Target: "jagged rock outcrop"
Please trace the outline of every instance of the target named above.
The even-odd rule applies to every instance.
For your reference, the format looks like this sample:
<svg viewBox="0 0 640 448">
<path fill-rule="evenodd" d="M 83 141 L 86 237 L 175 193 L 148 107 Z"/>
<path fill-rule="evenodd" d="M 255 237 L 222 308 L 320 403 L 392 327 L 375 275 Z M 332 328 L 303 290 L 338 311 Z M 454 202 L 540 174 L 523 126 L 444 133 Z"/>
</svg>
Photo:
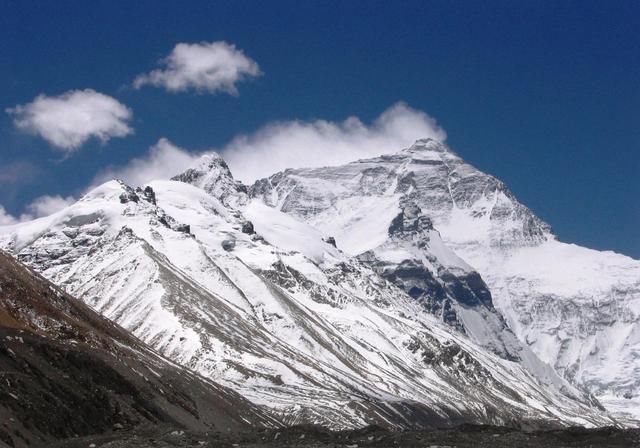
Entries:
<svg viewBox="0 0 640 448">
<path fill-rule="evenodd" d="M 240 205 L 245 203 L 247 199 L 247 187 L 234 179 L 232 174 L 227 164 L 216 152 L 202 156 L 195 166 L 175 176 L 171 179 L 197 186 L 221 201 L 224 205 L 235 206 Z"/>
</svg>

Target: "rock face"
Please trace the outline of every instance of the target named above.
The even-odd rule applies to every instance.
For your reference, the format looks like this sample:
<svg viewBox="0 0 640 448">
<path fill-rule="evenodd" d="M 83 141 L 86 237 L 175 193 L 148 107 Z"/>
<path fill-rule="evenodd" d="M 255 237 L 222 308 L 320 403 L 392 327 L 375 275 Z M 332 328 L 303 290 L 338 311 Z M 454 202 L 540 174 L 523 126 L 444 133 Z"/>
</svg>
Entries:
<svg viewBox="0 0 640 448">
<path fill-rule="evenodd" d="M 78 435 L 98 434 L 109 431 L 125 431 L 144 426 L 176 427 L 200 431 L 248 430 L 253 426 L 275 426 L 278 422 L 237 394 L 202 378 L 166 360 L 121 328 L 92 311 L 83 303 L 71 297 L 6 254 L 0 251 L 0 397 L 0 412 L 3 424 L 0 428 L 0 441 L 10 447 L 45 446 L 52 441 Z"/>
<path fill-rule="evenodd" d="M 93 190 L 78 202 L 54 215 L 17 226 L 0 228 L 0 244 L 24 262 L 128 330 L 170 359 L 238 392 L 255 403 L 269 407 L 271 413 L 286 423 L 314 423 L 336 428 L 351 428 L 374 424 L 391 428 L 443 426 L 466 422 L 503 424 L 606 425 L 612 422 L 596 403 L 556 375 L 515 338 L 496 312 L 484 284 L 469 265 L 447 248 L 420 209 L 399 202 L 399 194 L 364 201 L 389 219 L 371 224 L 382 236 L 366 228 L 361 236 L 375 238 L 353 257 L 353 240 L 346 231 L 324 232 L 308 224 L 316 214 L 308 204 L 295 217 L 262 203 L 255 186 L 253 201 L 218 158 L 208 158 L 172 181 L 151 181 L 152 197 L 114 180 Z M 265 182 L 262 197 L 279 194 Z M 370 188 L 390 189 L 372 178 Z M 415 263 L 417 268 L 399 266 L 404 259 Z M 139 200 L 120 201 L 133 191 Z M 386 168 L 371 166 L 370 177 Z M 190 233 L 182 232 L 177 224 L 189 225 Z M 413 243 L 424 240 L 422 248 Z"/>
<path fill-rule="evenodd" d="M 470 166 L 443 144 L 432 140 L 420 140 L 411 147 L 397 153 L 335 167 L 288 170 L 257 182 L 250 191 L 254 197 L 335 237 L 342 250 L 365 261 L 422 303 L 428 311 L 482 343 L 483 338 L 470 329 L 478 319 L 464 319 L 469 309 L 496 308 L 519 338 L 566 379 L 594 394 L 619 416 L 640 418 L 640 262 L 612 252 L 599 252 L 560 242 L 553 236 L 550 227 L 514 198 L 502 182 Z M 423 297 L 423 291 L 436 291 L 435 297 Z"/>
<path fill-rule="evenodd" d="M 452 209 L 450 195 L 455 194 L 460 202 L 472 203 L 479 196 L 468 188 L 451 194 L 452 185 L 437 177 L 447 170 L 442 158 L 453 164 L 457 158 L 440 144 L 428 139 L 400 153 L 369 160 L 363 160 L 339 167 L 289 170 L 259 181 L 250 189 L 253 198 L 278 209 L 328 234 L 333 235 L 343 251 L 358 259 L 411 296 L 428 312 L 481 345 L 506 359 L 521 359 L 536 372 L 542 368 L 537 361 L 519 341 L 495 309 L 489 289 L 477 271 L 447 246 L 434 223 Z M 532 228 L 527 231 L 532 239 L 544 238 L 545 226 L 521 206 L 517 213 L 528 216 Z M 500 239 L 509 246 L 519 236 L 514 232 L 506 232 Z M 480 182 L 483 188 L 494 186 L 505 189 L 497 180 Z"/>
<path fill-rule="evenodd" d="M 211 195 L 217 198 L 225 205 L 236 205 L 245 203 L 247 198 L 247 187 L 241 183 L 234 180 L 226 162 L 216 153 L 202 156 L 202 157 L 197 165 L 174 177 L 171 180 L 187 183 L 198 187 L 204 190 Z"/>
</svg>

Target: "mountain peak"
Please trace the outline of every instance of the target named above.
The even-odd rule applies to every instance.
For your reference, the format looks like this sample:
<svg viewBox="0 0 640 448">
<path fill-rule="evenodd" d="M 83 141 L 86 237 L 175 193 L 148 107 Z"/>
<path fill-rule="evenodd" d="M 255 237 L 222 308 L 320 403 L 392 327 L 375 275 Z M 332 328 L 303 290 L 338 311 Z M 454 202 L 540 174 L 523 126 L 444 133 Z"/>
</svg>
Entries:
<svg viewBox="0 0 640 448">
<path fill-rule="evenodd" d="M 435 144 L 440 144 L 441 142 L 435 139 L 428 137 L 424 138 L 421 138 L 416 140 L 413 146 L 422 145 L 427 145 L 432 143 Z"/>
<path fill-rule="evenodd" d="M 211 168 L 217 166 L 224 166 L 228 168 L 223 158 L 217 153 L 213 152 L 207 153 L 202 155 L 197 161 L 194 165 L 194 169 L 200 169 L 205 170 L 203 169 Z"/>
<path fill-rule="evenodd" d="M 406 153 L 419 154 L 427 151 L 456 156 L 455 152 L 444 143 L 438 140 L 431 138 L 422 138 L 415 141 L 414 144 L 409 147 L 402 150 L 402 152 Z"/>
<path fill-rule="evenodd" d="M 209 153 L 202 156 L 193 166 L 182 173 L 171 178 L 171 180 L 183 182 L 199 187 L 226 204 L 228 198 L 233 197 L 241 201 L 246 195 L 247 188 L 241 183 L 235 180 L 228 166 L 222 157 L 216 153 Z"/>
<path fill-rule="evenodd" d="M 234 179 L 226 163 L 218 153 L 209 153 L 201 156 L 193 165 L 183 172 L 170 179 L 173 180 L 180 181 L 203 187 L 199 184 L 212 177 L 226 177 L 232 179 Z"/>
</svg>

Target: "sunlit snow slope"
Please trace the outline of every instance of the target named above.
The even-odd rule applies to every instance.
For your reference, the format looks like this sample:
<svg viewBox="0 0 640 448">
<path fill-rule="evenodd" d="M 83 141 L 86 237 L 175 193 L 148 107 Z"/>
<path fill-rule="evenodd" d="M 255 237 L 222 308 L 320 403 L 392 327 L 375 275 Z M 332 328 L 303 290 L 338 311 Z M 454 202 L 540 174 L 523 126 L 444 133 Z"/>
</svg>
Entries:
<svg viewBox="0 0 640 448">
<path fill-rule="evenodd" d="M 600 407 L 542 365 L 503 325 L 479 276 L 445 246 L 429 222 L 418 218 L 414 208 L 388 206 L 397 245 L 420 259 L 416 269 L 443 269 L 442 276 L 415 285 L 421 292 L 405 291 L 412 276 L 393 282 L 385 279 L 385 267 L 401 257 L 392 246 L 361 259 L 335 245 L 320 225 L 284 213 L 250 197 L 247 188 L 234 181 L 225 163 L 219 157 L 207 156 L 196 166 L 171 180 L 159 180 L 137 190 L 115 180 L 98 187 L 73 205 L 49 217 L 0 229 L 0 245 L 34 268 L 175 361 L 235 390 L 256 403 L 264 405 L 287 423 L 317 423 L 344 429 L 374 423 L 391 427 L 445 425 L 467 422 L 510 424 L 530 423 L 603 425 L 612 423 Z M 411 244 L 414 225 L 429 238 L 429 251 L 419 253 Z M 470 311 L 450 302 L 451 319 L 443 319 L 444 303 L 458 297 Z"/>
<path fill-rule="evenodd" d="M 422 301 L 420 292 L 435 282 L 445 284 L 449 275 L 477 271 L 488 286 L 494 304 L 511 328 L 540 358 L 573 383 L 593 393 L 613 411 L 640 419 L 640 262 L 616 253 L 596 251 L 557 241 L 549 226 L 516 200 L 503 183 L 467 164 L 443 144 L 432 140 L 420 140 L 413 146 L 397 153 L 335 167 L 288 170 L 257 182 L 252 188 L 253 195 L 265 203 L 304 221 L 335 238 L 338 248 L 367 262 L 372 267 Z M 486 346 L 485 336 L 478 331 L 478 315 L 469 318 L 469 310 L 477 307 L 477 302 L 465 300 L 459 291 L 448 297 L 443 294 L 435 305 L 426 300 L 426 308 L 446 321 L 465 330 L 473 339 Z M 421 223 L 397 233 L 399 219 Z M 476 294 L 480 302 L 489 305 L 490 299 L 483 294 Z M 456 316 L 446 314 L 450 307 Z M 471 286 L 480 282 L 472 277 Z"/>
</svg>

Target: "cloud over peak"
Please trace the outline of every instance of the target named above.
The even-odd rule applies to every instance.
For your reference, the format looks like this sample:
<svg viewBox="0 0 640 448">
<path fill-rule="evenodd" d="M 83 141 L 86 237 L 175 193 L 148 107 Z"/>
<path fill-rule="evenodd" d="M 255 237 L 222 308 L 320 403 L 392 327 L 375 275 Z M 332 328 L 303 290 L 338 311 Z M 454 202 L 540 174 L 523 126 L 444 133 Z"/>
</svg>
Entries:
<svg viewBox="0 0 640 448">
<path fill-rule="evenodd" d="M 165 67 L 156 69 L 147 74 L 142 74 L 135 78 L 133 85 L 136 89 L 146 85 L 152 85 L 158 87 L 162 87 L 171 92 L 179 92 L 186 91 L 191 89 L 200 92 L 214 93 L 220 91 L 234 95 L 238 93 L 236 83 L 248 78 L 256 77 L 261 74 L 258 64 L 233 45 L 223 41 L 209 43 L 205 42 L 191 44 L 187 43 L 178 43 L 169 55 L 159 62 Z"/>
<path fill-rule="evenodd" d="M 5 208 L 0 203 L 0 226 L 7 225 L 13 225 L 22 222 L 30 221 L 41 217 L 48 216 L 59 211 L 76 202 L 75 198 L 71 196 L 63 197 L 59 195 L 44 195 L 34 199 L 33 201 L 25 206 L 25 212 L 18 216 L 14 216 L 7 212 Z"/>
<path fill-rule="evenodd" d="M 409 146 L 421 138 L 431 138 L 441 141 L 446 140 L 446 133 L 435 121 L 424 112 L 412 108 L 400 101 L 390 107 L 371 123 L 367 124 L 353 116 L 339 122 L 323 120 L 305 121 L 294 120 L 268 124 L 253 133 L 236 137 L 222 148 L 208 150 L 218 152 L 226 160 L 235 178 L 248 183 L 288 168 L 327 166 L 344 164 L 358 159 L 396 152 Z M 167 179 L 183 171 L 195 163 L 202 153 L 194 153 L 181 148 L 162 138 L 142 157 L 134 159 L 124 166 L 110 168 L 100 173 L 94 181 L 94 185 L 116 177 L 128 183 L 138 186 L 155 179 Z"/>
<path fill-rule="evenodd" d="M 92 184 L 92 186 L 114 179 L 120 179 L 131 185 L 140 186 L 152 180 L 161 179 L 168 179 L 182 172 L 191 166 L 199 156 L 175 145 L 165 138 L 161 138 L 156 144 L 150 147 L 148 152 L 142 157 L 130 160 L 126 165 L 118 167 L 108 167 L 97 174 Z"/>
<path fill-rule="evenodd" d="M 252 134 L 237 137 L 230 142 L 221 152 L 235 177 L 245 182 L 250 182 L 288 168 L 330 166 L 341 165 L 358 159 L 396 152 L 411 145 L 419 138 L 432 138 L 439 141 L 446 140 L 446 132 L 426 113 L 412 108 L 403 102 L 398 102 L 387 109 L 370 124 L 366 124 L 357 117 L 352 116 L 341 122 L 319 120 L 307 122 L 297 121 L 280 122 L 267 125 Z"/>
<path fill-rule="evenodd" d="M 74 152 L 88 140 L 93 137 L 98 138 L 103 143 L 114 137 L 124 137 L 134 132 L 128 123 L 132 117 L 132 111 L 116 99 L 90 89 L 84 90 L 72 90 L 55 97 L 39 95 L 32 102 L 6 109 L 7 113 L 13 116 L 15 126 L 22 131 L 39 136 L 61 151 L 68 153 Z"/>
<path fill-rule="evenodd" d="M 37 218 L 50 215 L 63 209 L 76 202 L 75 198 L 71 196 L 63 197 L 59 195 L 45 195 L 34 199 L 31 203 L 26 206 L 26 213 L 23 217 Z"/>
<path fill-rule="evenodd" d="M 19 221 L 15 217 L 8 213 L 4 207 L 4 206 L 0 205 L 0 226 L 17 224 L 16 223 Z"/>
</svg>

